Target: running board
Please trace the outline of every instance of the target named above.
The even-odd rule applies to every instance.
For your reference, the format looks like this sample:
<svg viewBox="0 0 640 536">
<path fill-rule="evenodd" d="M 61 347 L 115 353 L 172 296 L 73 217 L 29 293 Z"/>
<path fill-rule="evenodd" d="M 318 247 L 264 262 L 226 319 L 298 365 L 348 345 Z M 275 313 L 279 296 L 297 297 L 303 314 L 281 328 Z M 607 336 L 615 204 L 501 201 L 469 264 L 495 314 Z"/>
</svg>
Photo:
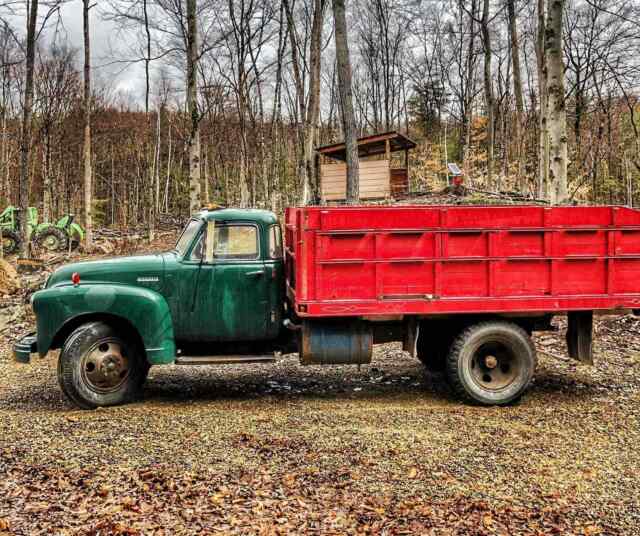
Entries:
<svg viewBox="0 0 640 536">
<path fill-rule="evenodd" d="M 259 363 L 272 363 L 277 361 L 274 355 L 222 355 L 220 356 L 184 356 L 178 357 L 175 361 L 175 365 L 207 365 L 230 364 Z"/>
</svg>

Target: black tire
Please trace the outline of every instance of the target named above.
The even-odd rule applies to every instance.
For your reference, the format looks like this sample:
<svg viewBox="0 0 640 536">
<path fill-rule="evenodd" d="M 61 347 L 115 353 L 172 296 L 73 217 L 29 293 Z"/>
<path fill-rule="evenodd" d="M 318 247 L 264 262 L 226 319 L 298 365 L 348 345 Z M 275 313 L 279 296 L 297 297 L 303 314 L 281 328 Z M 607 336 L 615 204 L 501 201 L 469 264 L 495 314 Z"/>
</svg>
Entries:
<svg viewBox="0 0 640 536">
<path fill-rule="evenodd" d="M 139 346 L 130 340 L 123 339 L 111 326 L 102 322 L 90 322 L 79 327 L 68 337 L 60 354 L 58 365 L 58 379 L 62 392 L 80 408 L 87 409 L 125 404 L 136 399 L 140 396 L 146 376 L 145 358 Z"/>
<path fill-rule="evenodd" d="M 44 229 L 36 234 L 34 241 L 39 249 L 50 252 L 58 251 L 62 251 L 67 248 L 68 240 L 66 233 L 62 229 L 52 226 Z"/>
<path fill-rule="evenodd" d="M 20 237 L 18 233 L 11 230 L 6 230 L 2 229 L 2 246 L 4 255 L 10 255 L 15 253 L 19 251 L 21 243 Z"/>
<path fill-rule="evenodd" d="M 450 321 L 424 321 L 420 324 L 420 328 L 417 346 L 417 357 L 429 372 L 441 373 L 446 370 L 446 359 L 454 339 L 461 329 L 461 325 L 457 325 Z"/>
<path fill-rule="evenodd" d="M 528 387 L 533 377 L 537 363 L 536 352 L 532 340 L 524 329 L 514 323 L 503 321 L 489 321 L 478 323 L 468 327 L 459 334 L 454 341 L 447 359 L 447 377 L 452 388 L 459 397 L 467 402 L 484 405 L 506 405 L 517 401 Z"/>
</svg>

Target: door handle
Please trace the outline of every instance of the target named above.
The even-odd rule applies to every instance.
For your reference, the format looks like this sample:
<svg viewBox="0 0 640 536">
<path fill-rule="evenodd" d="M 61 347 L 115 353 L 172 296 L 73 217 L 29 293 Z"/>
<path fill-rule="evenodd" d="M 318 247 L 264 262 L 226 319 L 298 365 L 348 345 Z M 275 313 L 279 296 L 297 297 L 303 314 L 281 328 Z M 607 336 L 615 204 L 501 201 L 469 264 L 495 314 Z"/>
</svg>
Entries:
<svg viewBox="0 0 640 536">
<path fill-rule="evenodd" d="M 248 277 L 256 277 L 263 276 L 264 274 L 264 270 L 257 270 L 259 271 L 247 272 L 246 275 Z"/>
</svg>

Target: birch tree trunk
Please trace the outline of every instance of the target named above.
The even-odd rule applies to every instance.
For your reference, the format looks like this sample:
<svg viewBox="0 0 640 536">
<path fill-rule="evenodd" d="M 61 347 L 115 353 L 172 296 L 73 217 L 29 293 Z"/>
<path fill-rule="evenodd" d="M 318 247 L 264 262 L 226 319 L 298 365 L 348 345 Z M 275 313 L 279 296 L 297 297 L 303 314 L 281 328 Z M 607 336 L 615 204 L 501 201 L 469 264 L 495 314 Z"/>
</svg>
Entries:
<svg viewBox="0 0 640 536">
<path fill-rule="evenodd" d="M 565 0 L 549 0 L 548 15 L 545 36 L 545 49 L 548 77 L 548 103 L 547 107 L 550 157 L 549 168 L 549 176 L 551 188 L 550 201 L 554 204 L 560 204 L 566 202 L 568 196 L 567 191 L 567 174 L 568 158 L 566 112 L 565 91 L 565 72 L 563 60 L 563 49 L 562 28 Z"/>
<path fill-rule="evenodd" d="M 201 169 L 200 120 L 197 104 L 197 73 L 199 57 L 198 44 L 197 13 L 197 0 L 187 0 L 187 106 L 191 124 L 189 140 L 189 203 L 190 213 L 194 213 L 200 208 L 201 200 Z"/>
<path fill-rule="evenodd" d="M 488 122 L 487 126 L 488 136 L 487 167 L 487 187 L 490 189 L 498 185 L 494 185 L 494 156 L 495 134 L 495 99 L 492 81 L 491 65 L 492 57 L 491 39 L 489 29 L 489 18 L 490 0 L 484 0 L 481 24 L 482 37 L 484 53 L 484 88 L 487 111 Z"/>
<path fill-rule="evenodd" d="M 84 215 L 86 231 L 85 240 L 85 247 L 90 251 L 93 246 L 92 198 L 93 196 L 92 187 L 91 144 L 91 77 L 90 32 L 89 20 L 90 0 L 83 0 L 84 55 L 84 130 L 83 153 L 84 199 Z"/>
<path fill-rule="evenodd" d="M 333 11 L 335 30 L 335 36 L 338 82 L 341 104 L 341 112 L 346 151 L 346 166 L 347 170 L 346 187 L 346 204 L 357 204 L 359 200 L 359 164 L 356 127 L 353 106 L 352 74 L 349 53 L 346 23 L 345 0 L 333 0 Z"/>
<path fill-rule="evenodd" d="M 545 41 L 546 22 L 545 9 L 545 0 L 537 0 L 537 13 L 538 17 L 537 28 L 536 53 L 538 82 L 539 102 L 539 113 L 538 117 L 539 127 L 538 156 L 538 190 L 537 194 L 539 199 L 547 199 L 549 194 L 549 141 L 547 125 L 547 102 L 548 98 L 547 85 L 547 69 L 545 51 L 544 47 Z"/>
</svg>

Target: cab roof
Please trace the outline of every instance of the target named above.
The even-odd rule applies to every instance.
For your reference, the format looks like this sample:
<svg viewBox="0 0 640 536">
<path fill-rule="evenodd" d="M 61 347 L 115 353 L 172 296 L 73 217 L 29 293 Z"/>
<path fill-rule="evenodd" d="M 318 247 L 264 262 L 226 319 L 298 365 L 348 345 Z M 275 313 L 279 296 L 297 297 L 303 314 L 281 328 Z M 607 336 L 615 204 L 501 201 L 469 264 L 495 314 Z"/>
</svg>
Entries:
<svg viewBox="0 0 640 536">
<path fill-rule="evenodd" d="M 218 221 L 245 221 L 256 222 L 265 225 L 270 225 L 278 222 L 277 218 L 274 213 L 266 210 L 254 209 L 221 208 L 209 210 L 205 209 L 197 213 L 195 217 L 209 221 L 213 220 Z"/>
</svg>

